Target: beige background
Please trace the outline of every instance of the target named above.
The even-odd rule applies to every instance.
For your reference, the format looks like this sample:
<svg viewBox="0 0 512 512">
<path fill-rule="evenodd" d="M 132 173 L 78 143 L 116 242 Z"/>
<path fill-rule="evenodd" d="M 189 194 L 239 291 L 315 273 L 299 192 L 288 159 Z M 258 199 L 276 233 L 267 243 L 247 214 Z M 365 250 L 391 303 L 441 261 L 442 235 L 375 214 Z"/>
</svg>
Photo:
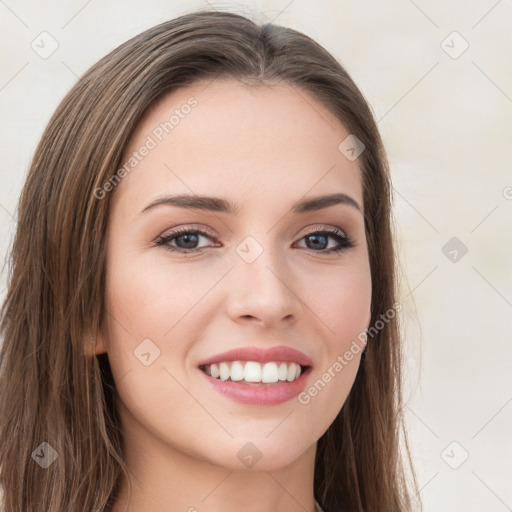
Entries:
<svg viewBox="0 0 512 512">
<path fill-rule="evenodd" d="M 389 155 L 395 191 L 395 212 L 402 269 L 403 330 L 407 349 L 407 420 L 425 511 L 501 512 L 512 509 L 512 439 L 512 352 L 511 348 L 512 276 L 511 263 L 512 180 L 510 151 L 512 118 L 511 0 L 454 1 L 450 2 L 418 0 L 354 1 L 277 0 L 269 2 L 211 2 L 213 6 L 295 28 L 308 34 L 329 49 L 349 71 L 373 107 Z M 207 4 L 203 1 L 130 0 L 105 2 L 81 0 L 48 2 L 0 0 L 1 65 L 0 74 L 1 149 L 0 192 L 0 253 L 3 260 L 14 233 L 16 205 L 32 153 L 53 110 L 81 73 L 114 47 L 148 27 Z M 54 54 L 42 59 L 30 46 L 38 43 L 44 30 L 59 44 Z M 5 296 L 5 271 L 0 279 L 0 300 Z M 442 249 L 453 236 L 458 238 L 446 248 Z M 468 249 L 462 257 L 462 243 Z"/>
</svg>

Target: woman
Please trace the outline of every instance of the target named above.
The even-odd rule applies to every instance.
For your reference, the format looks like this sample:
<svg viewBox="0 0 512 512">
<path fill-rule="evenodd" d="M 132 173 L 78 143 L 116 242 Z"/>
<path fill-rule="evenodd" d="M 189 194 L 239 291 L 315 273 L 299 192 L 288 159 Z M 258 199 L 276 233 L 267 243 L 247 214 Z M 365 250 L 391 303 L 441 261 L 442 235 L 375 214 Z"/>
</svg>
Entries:
<svg viewBox="0 0 512 512">
<path fill-rule="evenodd" d="M 232 13 L 198 11 L 151 28 L 120 46 L 87 71 L 59 105 L 38 146 L 20 200 L 9 287 L 1 318 L 3 340 L 0 373 L 0 476 L 6 511 L 237 511 L 407 511 L 413 509 L 399 449 L 402 420 L 400 349 L 390 205 L 391 184 L 383 146 L 367 103 L 347 73 L 328 52 L 302 33 L 270 24 L 260 25 Z"/>
</svg>

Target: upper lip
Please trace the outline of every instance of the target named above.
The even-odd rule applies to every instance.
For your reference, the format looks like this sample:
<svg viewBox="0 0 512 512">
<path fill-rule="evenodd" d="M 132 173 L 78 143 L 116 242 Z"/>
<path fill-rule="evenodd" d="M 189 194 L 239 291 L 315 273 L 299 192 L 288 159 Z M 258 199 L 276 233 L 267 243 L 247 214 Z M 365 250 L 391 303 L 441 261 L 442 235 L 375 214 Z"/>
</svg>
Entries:
<svg viewBox="0 0 512 512">
<path fill-rule="evenodd" d="M 302 366 L 312 366 L 313 363 L 310 357 L 299 351 L 285 346 L 277 346 L 269 348 L 254 347 L 241 347 L 230 350 L 226 352 L 215 355 L 199 363 L 199 366 L 231 361 L 253 361 L 262 363 L 276 361 L 294 362 Z"/>
</svg>

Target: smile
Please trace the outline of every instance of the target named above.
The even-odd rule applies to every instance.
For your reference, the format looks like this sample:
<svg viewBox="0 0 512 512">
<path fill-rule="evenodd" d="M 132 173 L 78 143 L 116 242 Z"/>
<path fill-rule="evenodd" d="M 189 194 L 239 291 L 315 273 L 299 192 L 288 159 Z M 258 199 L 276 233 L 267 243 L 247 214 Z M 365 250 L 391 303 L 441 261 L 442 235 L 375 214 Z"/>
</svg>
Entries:
<svg viewBox="0 0 512 512">
<path fill-rule="evenodd" d="M 254 361 L 226 361 L 218 364 L 204 365 L 201 368 L 206 374 L 216 379 L 223 381 L 231 381 L 248 383 L 263 383 L 267 384 L 281 382 L 291 382 L 299 378 L 305 367 L 293 362 L 270 362 L 262 363 Z"/>
<path fill-rule="evenodd" d="M 286 346 L 276 346 L 267 348 L 254 347 L 238 348 L 212 357 L 199 363 L 198 368 L 202 376 L 213 389 L 225 397 L 236 402 L 251 405 L 278 405 L 294 398 L 304 390 L 312 370 L 313 362 L 310 357 L 301 352 Z"/>
</svg>

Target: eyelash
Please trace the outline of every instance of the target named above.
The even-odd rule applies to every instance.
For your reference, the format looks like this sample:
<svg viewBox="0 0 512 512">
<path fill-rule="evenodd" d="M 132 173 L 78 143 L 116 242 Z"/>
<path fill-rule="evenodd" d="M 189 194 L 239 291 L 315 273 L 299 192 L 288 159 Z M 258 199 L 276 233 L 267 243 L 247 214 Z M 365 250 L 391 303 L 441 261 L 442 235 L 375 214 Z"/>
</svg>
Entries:
<svg viewBox="0 0 512 512">
<path fill-rule="evenodd" d="M 184 227 L 179 227 L 165 235 L 161 236 L 154 242 L 156 246 L 161 247 L 172 252 L 181 253 L 202 253 L 205 248 L 193 249 L 182 249 L 168 245 L 174 239 L 185 234 L 202 235 L 217 241 L 213 235 L 201 230 Z M 332 227 L 327 227 L 322 229 L 312 230 L 303 235 L 302 239 L 312 235 L 328 236 L 337 240 L 339 247 L 333 249 L 316 251 L 313 249 L 305 248 L 316 253 L 327 254 L 338 253 L 349 249 L 355 246 L 353 239 L 348 235 L 336 228 Z"/>
</svg>

